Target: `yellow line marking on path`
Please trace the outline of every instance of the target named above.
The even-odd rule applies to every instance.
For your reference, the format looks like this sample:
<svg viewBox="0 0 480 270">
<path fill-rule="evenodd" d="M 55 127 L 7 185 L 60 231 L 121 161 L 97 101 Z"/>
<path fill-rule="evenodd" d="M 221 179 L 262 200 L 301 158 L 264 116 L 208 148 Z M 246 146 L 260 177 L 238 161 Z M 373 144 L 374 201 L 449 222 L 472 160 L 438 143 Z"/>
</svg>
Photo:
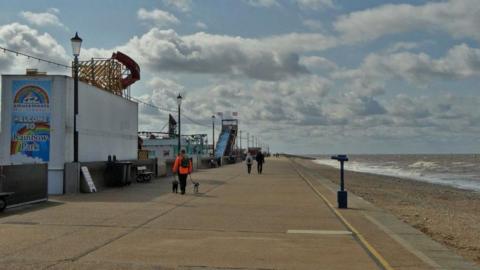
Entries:
<svg viewBox="0 0 480 270">
<path fill-rule="evenodd" d="M 345 225 L 358 239 L 361 243 L 370 253 L 374 257 L 376 258 L 381 265 L 386 270 L 395 270 L 378 251 L 373 247 L 357 229 L 346 220 L 343 216 L 330 202 L 324 195 L 320 193 L 306 177 L 294 166 L 292 166 L 303 179 L 312 189 L 327 205 L 335 214 Z"/>
<path fill-rule="evenodd" d="M 436 269 L 441 269 L 442 267 L 422 252 L 394 233 L 388 228 L 379 222 L 369 215 L 365 213 L 363 215 L 370 221 L 376 225 L 394 239 L 401 245 L 415 255 L 424 262 L 429 265 Z"/>
<path fill-rule="evenodd" d="M 330 235 L 352 235 L 352 232 L 350 231 L 344 231 L 326 230 L 287 230 L 287 233 L 290 234 L 311 234 Z"/>
</svg>

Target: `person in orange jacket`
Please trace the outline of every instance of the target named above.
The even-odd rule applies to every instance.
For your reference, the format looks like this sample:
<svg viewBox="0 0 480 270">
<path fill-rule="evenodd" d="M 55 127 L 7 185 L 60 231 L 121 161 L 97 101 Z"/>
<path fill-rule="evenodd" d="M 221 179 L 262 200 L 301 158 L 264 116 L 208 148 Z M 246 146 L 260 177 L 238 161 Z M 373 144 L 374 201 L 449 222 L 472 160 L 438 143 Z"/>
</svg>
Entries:
<svg viewBox="0 0 480 270">
<path fill-rule="evenodd" d="M 182 149 L 180 154 L 177 157 L 173 165 L 172 169 L 173 173 L 178 173 L 178 174 L 180 185 L 181 194 L 184 195 L 185 193 L 188 175 L 192 172 L 192 168 L 193 168 L 191 160 L 186 156 L 185 151 L 186 150 Z"/>
</svg>

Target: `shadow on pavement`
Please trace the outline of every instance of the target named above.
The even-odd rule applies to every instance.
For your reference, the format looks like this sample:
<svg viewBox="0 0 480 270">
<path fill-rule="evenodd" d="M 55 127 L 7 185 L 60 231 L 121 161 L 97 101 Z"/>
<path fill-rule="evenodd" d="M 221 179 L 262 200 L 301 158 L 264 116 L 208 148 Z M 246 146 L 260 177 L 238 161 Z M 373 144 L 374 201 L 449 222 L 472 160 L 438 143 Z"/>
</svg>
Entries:
<svg viewBox="0 0 480 270">
<path fill-rule="evenodd" d="M 0 224 L 2 219 L 2 218 L 9 217 L 9 216 L 25 214 L 40 210 L 47 209 L 47 208 L 59 206 L 64 204 L 64 203 L 56 201 L 48 201 L 44 202 L 40 202 L 32 204 L 15 207 L 6 209 L 5 211 L 0 213 Z"/>
</svg>

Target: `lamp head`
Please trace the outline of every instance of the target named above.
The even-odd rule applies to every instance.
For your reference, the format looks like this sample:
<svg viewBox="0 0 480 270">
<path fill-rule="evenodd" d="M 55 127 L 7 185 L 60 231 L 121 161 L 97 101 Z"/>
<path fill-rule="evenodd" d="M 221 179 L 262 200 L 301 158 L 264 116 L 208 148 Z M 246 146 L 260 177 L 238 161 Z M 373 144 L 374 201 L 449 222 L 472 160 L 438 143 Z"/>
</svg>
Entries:
<svg viewBox="0 0 480 270">
<path fill-rule="evenodd" d="M 177 97 L 177 104 L 180 106 L 182 102 L 182 98 L 183 98 L 180 93 Z"/>
<path fill-rule="evenodd" d="M 336 155 L 338 156 L 333 156 L 330 158 L 336 160 L 340 162 L 348 161 L 348 159 L 347 155 Z"/>
<path fill-rule="evenodd" d="M 71 43 L 73 55 L 77 57 L 80 55 L 81 46 L 82 42 L 82 39 L 79 37 L 77 31 L 75 35 L 72 39 L 71 37 Z"/>
</svg>

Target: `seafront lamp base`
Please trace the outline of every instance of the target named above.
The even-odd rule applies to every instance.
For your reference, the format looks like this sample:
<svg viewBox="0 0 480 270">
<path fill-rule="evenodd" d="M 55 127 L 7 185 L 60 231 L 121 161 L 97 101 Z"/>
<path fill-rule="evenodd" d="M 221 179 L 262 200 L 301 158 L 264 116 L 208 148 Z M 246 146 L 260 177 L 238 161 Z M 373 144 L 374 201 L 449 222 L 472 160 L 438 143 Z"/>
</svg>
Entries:
<svg viewBox="0 0 480 270">
<path fill-rule="evenodd" d="M 337 194 L 338 208 L 343 209 L 349 208 L 348 207 L 348 196 L 347 191 L 338 191 Z"/>
</svg>

